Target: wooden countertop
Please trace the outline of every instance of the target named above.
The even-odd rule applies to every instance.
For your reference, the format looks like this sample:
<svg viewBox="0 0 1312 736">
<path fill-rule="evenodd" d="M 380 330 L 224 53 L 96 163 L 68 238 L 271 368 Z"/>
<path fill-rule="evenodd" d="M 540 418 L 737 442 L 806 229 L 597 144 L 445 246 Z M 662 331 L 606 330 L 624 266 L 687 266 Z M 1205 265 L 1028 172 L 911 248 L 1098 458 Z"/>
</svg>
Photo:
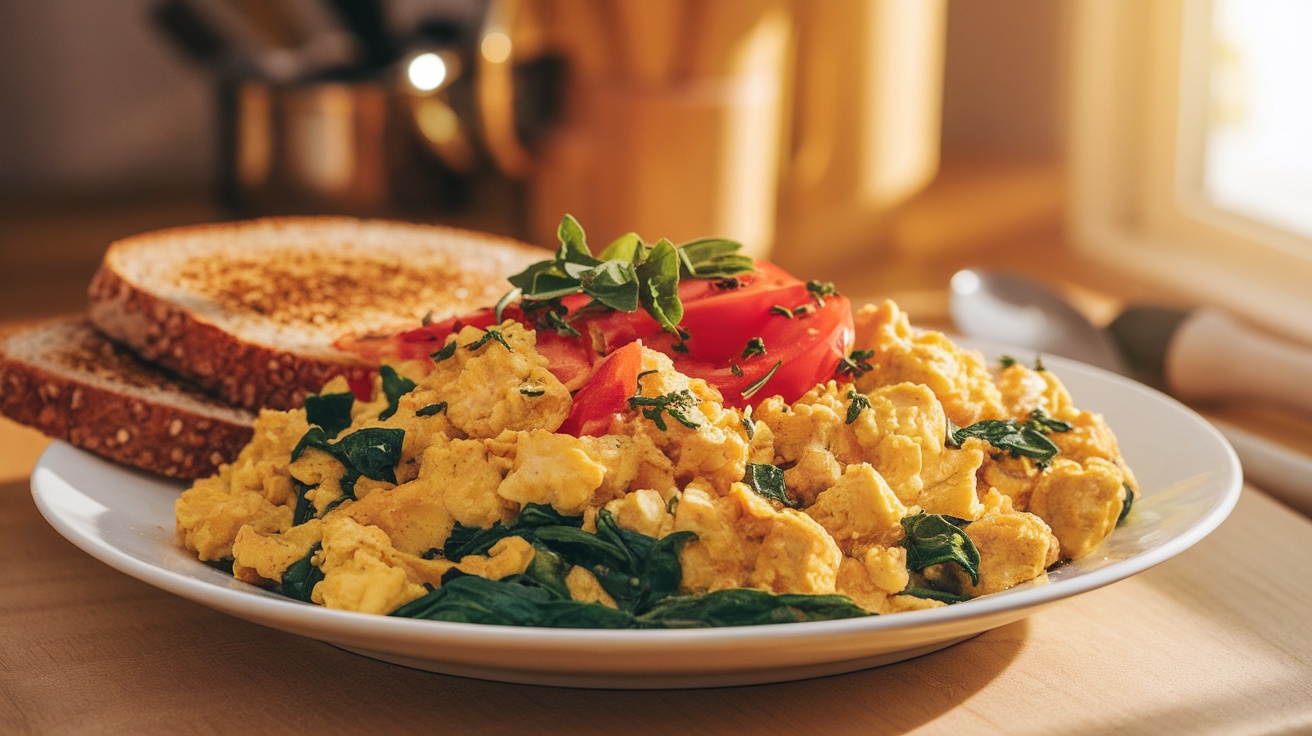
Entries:
<svg viewBox="0 0 1312 736">
<path fill-rule="evenodd" d="M 511 685 L 446 676 L 390 665 L 221 614 L 118 573 L 80 551 L 45 523 L 32 502 L 27 476 L 47 441 L 35 432 L 0 418 L 0 733 L 306 732 L 609 733 L 1068 733 L 1310 733 L 1312 721 L 1312 523 L 1248 485 L 1228 521 L 1191 550 L 1138 576 L 1059 603 L 1027 618 L 918 659 L 851 674 L 785 684 L 684 691 L 606 691 Z M 897 266 L 859 286 L 871 293 L 888 293 L 931 323 L 945 318 L 937 272 L 951 267 L 937 262 L 933 269 Z M 29 310 L 0 312 L 0 323 L 74 307 L 53 301 Z M 1042 227 L 999 234 L 1049 241 L 1055 236 Z M 175 220 L 200 217 L 204 210 L 181 209 Z"/>
</svg>

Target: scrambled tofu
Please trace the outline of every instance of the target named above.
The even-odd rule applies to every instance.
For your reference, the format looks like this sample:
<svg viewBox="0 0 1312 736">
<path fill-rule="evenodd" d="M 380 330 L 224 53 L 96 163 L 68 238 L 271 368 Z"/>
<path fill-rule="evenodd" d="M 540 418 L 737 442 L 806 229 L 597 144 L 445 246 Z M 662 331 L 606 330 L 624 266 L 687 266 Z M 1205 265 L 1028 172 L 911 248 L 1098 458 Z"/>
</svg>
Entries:
<svg viewBox="0 0 1312 736">
<path fill-rule="evenodd" d="M 491 580 L 531 576 L 569 599 L 617 608 L 626 594 L 606 565 L 569 564 L 529 533 L 509 534 L 459 553 L 473 534 L 504 529 L 529 510 L 569 520 L 590 536 L 629 534 L 677 549 L 679 596 L 748 587 L 777 594 L 841 595 L 872 614 L 911 610 L 996 592 L 1042 577 L 1053 565 L 1091 553 L 1113 531 L 1137 485 L 1102 417 L 1076 408 L 1056 375 L 1018 365 L 996 368 L 937 333 L 915 330 L 895 304 L 888 302 L 857 312 L 857 348 L 871 351 L 870 370 L 850 381 L 821 384 L 791 404 L 773 396 L 751 410 L 726 407 L 714 387 L 680 374 L 666 356 L 644 348 L 643 373 L 634 392 L 647 397 L 680 396 L 680 421 L 659 422 L 633 409 L 617 417 L 607 435 L 575 437 L 556 432 L 571 411 L 572 398 L 535 349 L 535 335 L 512 321 L 487 331 L 467 326 L 448 340 L 431 371 L 399 369 L 377 379 L 371 400 L 354 400 L 331 429 L 320 406 L 259 415 L 254 438 L 234 462 L 185 491 L 176 503 L 177 542 L 206 562 L 231 561 L 234 576 L 251 583 L 300 590 L 302 598 L 332 608 L 387 614 L 440 588 L 453 576 L 470 575 Z M 1020 454 L 984 430 L 998 427 L 1035 432 L 1052 441 L 1051 457 Z M 925 547 L 947 535 L 961 548 L 944 559 Z M 333 382 L 314 401 L 346 396 L 345 382 Z M 936 525 L 938 538 L 918 531 L 923 520 Z"/>
</svg>

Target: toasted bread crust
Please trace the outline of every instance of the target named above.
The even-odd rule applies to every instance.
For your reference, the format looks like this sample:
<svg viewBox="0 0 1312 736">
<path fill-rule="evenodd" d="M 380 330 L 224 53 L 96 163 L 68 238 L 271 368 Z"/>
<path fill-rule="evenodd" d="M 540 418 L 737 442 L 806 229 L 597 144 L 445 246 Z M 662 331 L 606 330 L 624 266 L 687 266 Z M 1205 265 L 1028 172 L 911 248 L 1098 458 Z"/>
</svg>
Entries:
<svg viewBox="0 0 1312 736">
<path fill-rule="evenodd" d="M 171 478 L 193 479 L 214 474 L 222 463 L 231 461 L 252 437 L 253 415 L 213 404 L 179 388 L 176 381 L 133 359 L 120 348 L 104 370 L 81 370 L 75 361 L 60 362 L 45 354 L 33 354 L 16 342 L 39 330 L 55 330 L 59 338 L 76 340 L 92 332 L 87 324 L 84 331 L 71 331 L 63 321 L 46 324 L 0 339 L 0 413 L 58 439 L 116 461 Z M 89 338 L 69 347 L 113 351 L 112 345 Z"/>
<path fill-rule="evenodd" d="M 98 328 L 126 344 L 143 357 L 185 377 L 229 404 L 249 409 L 270 408 L 283 410 L 299 407 L 307 394 L 316 393 L 329 379 L 342 374 L 352 381 L 367 380 L 378 368 L 345 352 L 334 356 L 300 354 L 246 341 L 196 317 L 184 308 L 133 287 L 112 271 L 103 269 L 96 274 L 89 289 L 89 314 Z"/>
<path fill-rule="evenodd" d="M 426 312 L 441 317 L 488 305 L 508 289 L 507 276 L 544 257 L 545 251 L 502 238 L 448 228 L 336 218 L 278 218 L 165 230 L 125 239 L 112 244 L 88 290 L 90 318 L 103 332 L 238 407 L 289 409 L 339 374 L 353 381 L 367 380 L 377 366 L 356 355 L 334 347 L 340 338 L 418 327 Z"/>
</svg>

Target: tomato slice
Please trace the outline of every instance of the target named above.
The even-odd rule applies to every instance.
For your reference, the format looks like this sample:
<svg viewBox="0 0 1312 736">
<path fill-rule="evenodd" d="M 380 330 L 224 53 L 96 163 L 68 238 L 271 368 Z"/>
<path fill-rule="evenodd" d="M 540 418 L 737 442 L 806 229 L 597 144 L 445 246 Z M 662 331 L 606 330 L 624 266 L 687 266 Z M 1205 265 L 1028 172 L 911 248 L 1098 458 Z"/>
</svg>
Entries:
<svg viewBox="0 0 1312 736">
<path fill-rule="evenodd" d="M 791 402 L 818 383 L 833 377 L 839 362 L 849 354 L 854 334 L 850 302 L 840 295 L 815 296 L 803 282 L 772 263 L 757 260 L 754 272 L 723 280 L 694 279 L 681 281 L 678 292 L 685 311 L 679 327 L 687 337 L 667 333 L 645 310 L 631 313 L 608 311 L 580 314 L 570 324 L 582 334 L 573 337 L 538 327 L 538 350 L 548 359 L 551 372 L 572 390 L 586 389 L 603 358 L 639 342 L 670 357 L 679 371 L 704 380 L 721 390 L 726 405 L 744 407 L 776 394 Z M 497 322 L 494 308 L 486 308 L 389 337 L 344 341 L 339 346 L 381 362 L 381 357 L 422 358 L 441 348 L 448 334 L 469 325 L 487 329 Z M 517 320 L 529 328 L 537 327 L 516 304 L 503 309 L 503 318 Z M 572 313 L 588 303 L 587 296 L 571 296 L 562 301 Z M 751 339 L 758 337 L 766 350 L 760 355 L 746 350 Z M 623 390 L 632 391 L 631 382 Z"/>
<path fill-rule="evenodd" d="M 642 365 L 642 342 L 636 341 L 615 350 L 599 364 L 589 380 L 575 393 L 570 413 L 558 431 L 575 436 L 599 436 L 606 433 L 614 416 L 622 412 L 627 405 L 627 400 L 636 393 L 637 381 Z"/>
</svg>

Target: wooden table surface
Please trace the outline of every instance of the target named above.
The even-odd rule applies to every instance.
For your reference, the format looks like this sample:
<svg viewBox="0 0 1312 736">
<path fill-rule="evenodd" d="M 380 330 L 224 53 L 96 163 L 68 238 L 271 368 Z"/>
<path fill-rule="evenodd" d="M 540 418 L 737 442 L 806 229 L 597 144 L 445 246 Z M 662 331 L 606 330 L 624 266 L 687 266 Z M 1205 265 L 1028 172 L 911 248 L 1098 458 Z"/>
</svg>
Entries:
<svg viewBox="0 0 1312 736">
<path fill-rule="evenodd" d="M 369 733 L 415 731 L 453 733 L 814 733 L 1085 734 L 1312 733 L 1312 523 L 1250 485 L 1222 527 L 1187 552 L 1140 575 L 1076 597 L 941 651 L 897 664 L 845 675 L 774 685 L 678 691 L 607 691 L 512 685 L 439 675 L 375 661 L 326 644 L 245 622 L 153 588 L 97 562 L 65 540 L 41 519 L 31 497 L 28 476 L 47 440 L 28 429 L 0 418 L 0 733 Z M 933 293 L 910 290 L 906 298 L 935 304 Z"/>
</svg>

